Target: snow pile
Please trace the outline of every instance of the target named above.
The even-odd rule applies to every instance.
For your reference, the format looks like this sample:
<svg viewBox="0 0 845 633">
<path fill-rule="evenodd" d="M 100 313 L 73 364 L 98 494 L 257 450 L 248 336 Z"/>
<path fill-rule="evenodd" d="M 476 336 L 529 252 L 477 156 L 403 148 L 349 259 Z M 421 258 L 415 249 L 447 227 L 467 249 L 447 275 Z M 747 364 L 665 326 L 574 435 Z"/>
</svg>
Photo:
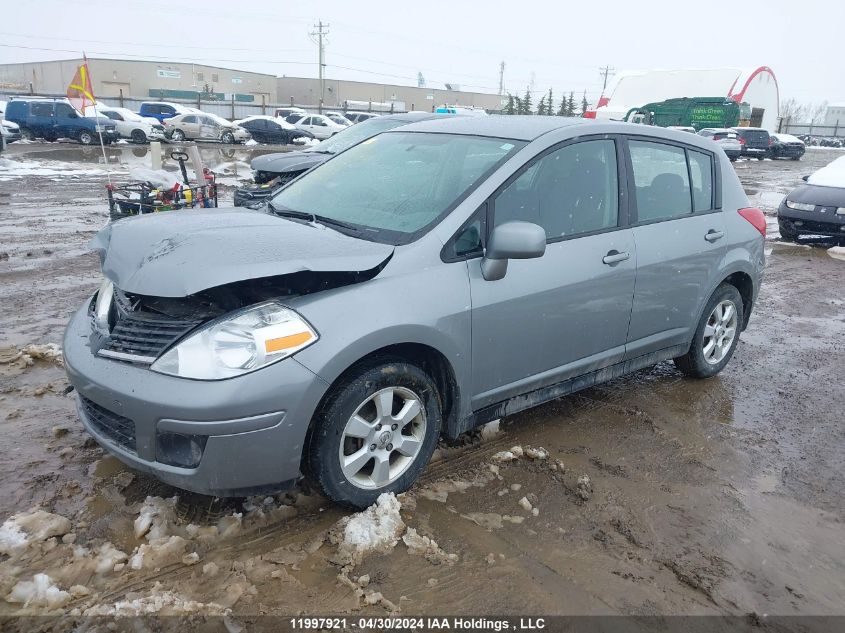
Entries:
<svg viewBox="0 0 845 633">
<path fill-rule="evenodd" d="M 50 538 L 66 534 L 71 531 L 71 523 L 67 518 L 40 510 L 32 511 L 13 515 L 0 526 L 0 554 L 12 555 L 23 551 L 33 544 L 45 541 Z"/>
<path fill-rule="evenodd" d="M 54 362 L 63 366 L 63 354 L 61 349 L 56 343 L 49 343 L 40 345 L 36 344 L 31 344 L 26 346 L 20 351 L 24 354 L 35 360 L 42 360 L 48 362 Z"/>
<path fill-rule="evenodd" d="M 250 139 L 245 142 L 244 141 L 244 146 L 253 146 L 258 145 L 258 142 L 254 139 Z"/>
<path fill-rule="evenodd" d="M 134 532 L 135 538 L 139 539 L 145 536 L 149 541 L 167 536 L 169 531 L 169 527 L 175 520 L 175 505 L 177 501 L 177 496 L 166 499 L 159 497 L 148 496 L 142 506 L 139 514 L 134 523 Z"/>
<path fill-rule="evenodd" d="M 31 607 L 45 607 L 49 609 L 55 609 L 63 606 L 71 600 L 71 594 L 58 588 L 47 574 L 40 573 L 35 575 L 31 581 L 19 581 L 5 600 L 12 603 L 22 603 L 24 608 Z"/>
<path fill-rule="evenodd" d="M 366 554 L 375 551 L 388 551 L 396 545 L 406 526 L 400 515 L 401 504 L 393 493 L 383 493 L 378 498 L 375 504 L 355 515 L 343 517 L 332 529 L 329 535 L 330 541 L 338 545 L 337 559 L 344 564 L 358 564 Z"/>
<path fill-rule="evenodd" d="M 135 166 L 130 169 L 129 175 L 132 180 L 146 182 L 162 189 L 173 189 L 176 185 L 180 183 L 177 173 L 162 169 L 156 170 L 140 166 Z"/>
<path fill-rule="evenodd" d="M 97 574 L 104 574 L 122 569 L 122 564 L 126 561 L 128 557 L 126 553 L 118 549 L 111 542 L 107 542 L 100 546 L 94 558 L 94 569 Z"/>
<path fill-rule="evenodd" d="M 66 163 L 52 162 L 43 163 L 31 161 L 22 161 L 0 158 L 0 183 L 31 176 L 83 176 L 102 175 L 105 171 L 98 169 L 80 169 Z"/>
<path fill-rule="evenodd" d="M 148 543 L 140 545 L 133 553 L 129 560 L 129 566 L 132 570 L 151 569 L 159 569 L 168 564 L 182 560 L 188 542 L 180 536 L 174 535 L 153 539 Z"/>
<path fill-rule="evenodd" d="M 148 615 L 169 616 L 182 616 L 200 613 L 205 616 L 218 616 L 230 614 L 228 609 L 216 603 L 204 603 L 191 600 L 171 590 L 162 590 L 160 583 L 156 583 L 150 595 L 146 596 L 128 598 L 110 605 L 97 605 L 83 611 L 85 616 L 113 616 L 124 617 Z"/>
<path fill-rule="evenodd" d="M 311 138 L 299 137 L 293 141 L 294 144 L 306 146 L 310 147 L 318 145 L 321 142 L 315 138 Z"/>
<path fill-rule="evenodd" d="M 500 419 L 497 419 L 482 426 L 480 431 L 481 441 L 488 441 L 500 433 Z"/>
<path fill-rule="evenodd" d="M 459 559 L 456 554 L 448 554 L 440 548 L 438 544 L 432 539 L 426 536 L 420 535 L 414 528 L 409 527 L 402 538 L 403 541 L 411 553 L 416 555 L 420 555 L 433 564 L 442 564 L 440 563 L 452 564 Z"/>
<path fill-rule="evenodd" d="M 845 247 L 838 246 L 832 247 L 827 250 L 828 255 L 836 259 L 839 259 L 845 261 Z"/>
</svg>

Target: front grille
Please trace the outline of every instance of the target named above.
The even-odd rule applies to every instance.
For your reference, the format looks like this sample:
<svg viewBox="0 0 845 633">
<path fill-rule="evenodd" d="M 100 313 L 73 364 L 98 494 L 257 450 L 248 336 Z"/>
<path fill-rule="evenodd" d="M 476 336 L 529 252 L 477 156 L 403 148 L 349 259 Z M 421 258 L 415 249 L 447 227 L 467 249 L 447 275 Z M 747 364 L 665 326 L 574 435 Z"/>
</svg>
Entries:
<svg viewBox="0 0 845 633">
<path fill-rule="evenodd" d="M 845 224 L 841 224 L 830 222 L 825 222 L 802 220 L 803 224 L 799 225 L 795 224 L 795 220 L 789 218 L 788 224 L 792 226 L 794 230 L 804 234 L 820 233 L 821 234 L 841 234 L 845 237 L 845 231 L 841 229 Z"/>
<path fill-rule="evenodd" d="M 104 408 L 81 395 L 80 402 L 85 415 L 91 425 L 97 432 L 118 445 L 132 452 L 136 452 L 135 424 L 132 420 L 114 413 Z"/>
<path fill-rule="evenodd" d="M 204 318 L 179 318 L 169 317 L 156 312 L 139 309 L 120 291 L 116 288 L 112 308 L 113 326 L 108 338 L 98 353 L 104 356 L 134 362 L 150 364 L 176 341 L 203 322 Z"/>
</svg>

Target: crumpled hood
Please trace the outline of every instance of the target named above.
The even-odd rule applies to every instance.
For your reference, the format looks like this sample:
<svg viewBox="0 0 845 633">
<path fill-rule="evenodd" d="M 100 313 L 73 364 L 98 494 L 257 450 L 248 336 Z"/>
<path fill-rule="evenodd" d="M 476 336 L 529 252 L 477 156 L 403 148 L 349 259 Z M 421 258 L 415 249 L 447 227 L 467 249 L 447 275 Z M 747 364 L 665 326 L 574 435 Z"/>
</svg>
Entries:
<svg viewBox="0 0 845 633">
<path fill-rule="evenodd" d="M 391 256 L 395 247 L 350 237 L 325 226 L 307 224 L 244 208 L 173 211 L 127 219 L 105 226 L 88 245 L 99 254 L 104 275 L 124 291 L 143 295 L 163 297 L 181 297 L 233 282 L 281 275 L 304 271 L 325 272 L 360 272 L 376 268 Z"/>
<path fill-rule="evenodd" d="M 252 160 L 250 164 L 253 170 L 275 173 L 297 172 L 309 169 L 326 161 L 332 155 L 314 152 L 292 151 L 259 156 Z"/>
<path fill-rule="evenodd" d="M 841 187 L 824 186 L 811 184 L 800 185 L 790 192 L 787 197 L 790 201 L 825 206 L 832 206 L 836 207 L 845 206 L 845 188 Z"/>
</svg>

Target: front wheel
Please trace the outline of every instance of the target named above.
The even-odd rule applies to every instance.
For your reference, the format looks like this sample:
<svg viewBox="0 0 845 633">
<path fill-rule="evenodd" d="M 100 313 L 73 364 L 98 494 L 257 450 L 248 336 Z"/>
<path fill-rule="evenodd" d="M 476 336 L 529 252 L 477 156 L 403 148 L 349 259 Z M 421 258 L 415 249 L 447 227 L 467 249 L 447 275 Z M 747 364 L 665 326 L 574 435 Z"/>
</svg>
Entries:
<svg viewBox="0 0 845 633">
<path fill-rule="evenodd" d="M 182 130 L 176 129 L 172 132 L 171 139 L 174 141 L 180 142 L 185 140 L 186 137 L 184 132 Z"/>
<path fill-rule="evenodd" d="M 716 375 L 727 365 L 738 343 L 744 317 L 742 298 L 737 288 L 724 282 L 716 290 L 707 303 L 694 334 L 689 351 L 684 355 L 674 359 L 675 366 L 689 377 L 704 378 Z"/>
<path fill-rule="evenodd" d="M 372 505 L 380 494 L 387 492 L 399 493 L 408 489 L 422 473 L 434 450 L 440 434 L 442 419 L 440 399 L 434 382 L 421 368 L 401 360 L 384 359 L 380 362 L 363 366 L 333 388 L 315 420 L 304 458 L 304 470 L 309 479 L 329 498 L 343 506 L 360 509 Z"/>
<path fill-rule="evenodd" d="M 146 135 L 144 131 L 140 129 L 136 129 L 131 132 L 131 141 L 137 144 L 141 144 L 145 143 L 147 139 Z"/>
<path fill-rule="evenodd" d="M 22 140 L 29 141 L 34 141 L 36 137 L 33 131 L 29 128 L 21 127 L 20 130 Z"/>
<path fill-rule="evenodd" d="M 233 144 L 235 140 L 234 135 L 229 132 L 225 132 L 221 137 L 221 139 L 222 143 L 227 144 Z"/>
</svg>

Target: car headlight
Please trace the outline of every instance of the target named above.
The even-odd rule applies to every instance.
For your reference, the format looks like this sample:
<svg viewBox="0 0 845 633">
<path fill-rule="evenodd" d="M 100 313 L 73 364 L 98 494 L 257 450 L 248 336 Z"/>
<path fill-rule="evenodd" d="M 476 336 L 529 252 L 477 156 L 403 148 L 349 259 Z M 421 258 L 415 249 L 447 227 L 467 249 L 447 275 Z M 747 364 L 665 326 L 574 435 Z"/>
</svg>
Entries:
<svg viewBox="0 0 845 633">
<path fill-rule="evenodd" d="M 187 378 L 206 380 L 217 380 L 241 375 L 259 369 L 288 357 L 318 340 L 318 333 L 296 312 L 275 302 L 269 302 L 251 307 L 209 323 L 168 351 L 150 366 L 156 372 Z"/>
<path fill-rule="evenodd" d="M 838 207 L 836 210 L 836 214 L 839 215 L 845 215 L 845 207 Z"/>
<path fill-rule="evenodd" d="M 795 202 L 787 199 L 785 203 L 787 207 L 792 209 L 806 211 L 811 211 L 815 210 L 815 205 L 806 203 Z"/>
</svg>

